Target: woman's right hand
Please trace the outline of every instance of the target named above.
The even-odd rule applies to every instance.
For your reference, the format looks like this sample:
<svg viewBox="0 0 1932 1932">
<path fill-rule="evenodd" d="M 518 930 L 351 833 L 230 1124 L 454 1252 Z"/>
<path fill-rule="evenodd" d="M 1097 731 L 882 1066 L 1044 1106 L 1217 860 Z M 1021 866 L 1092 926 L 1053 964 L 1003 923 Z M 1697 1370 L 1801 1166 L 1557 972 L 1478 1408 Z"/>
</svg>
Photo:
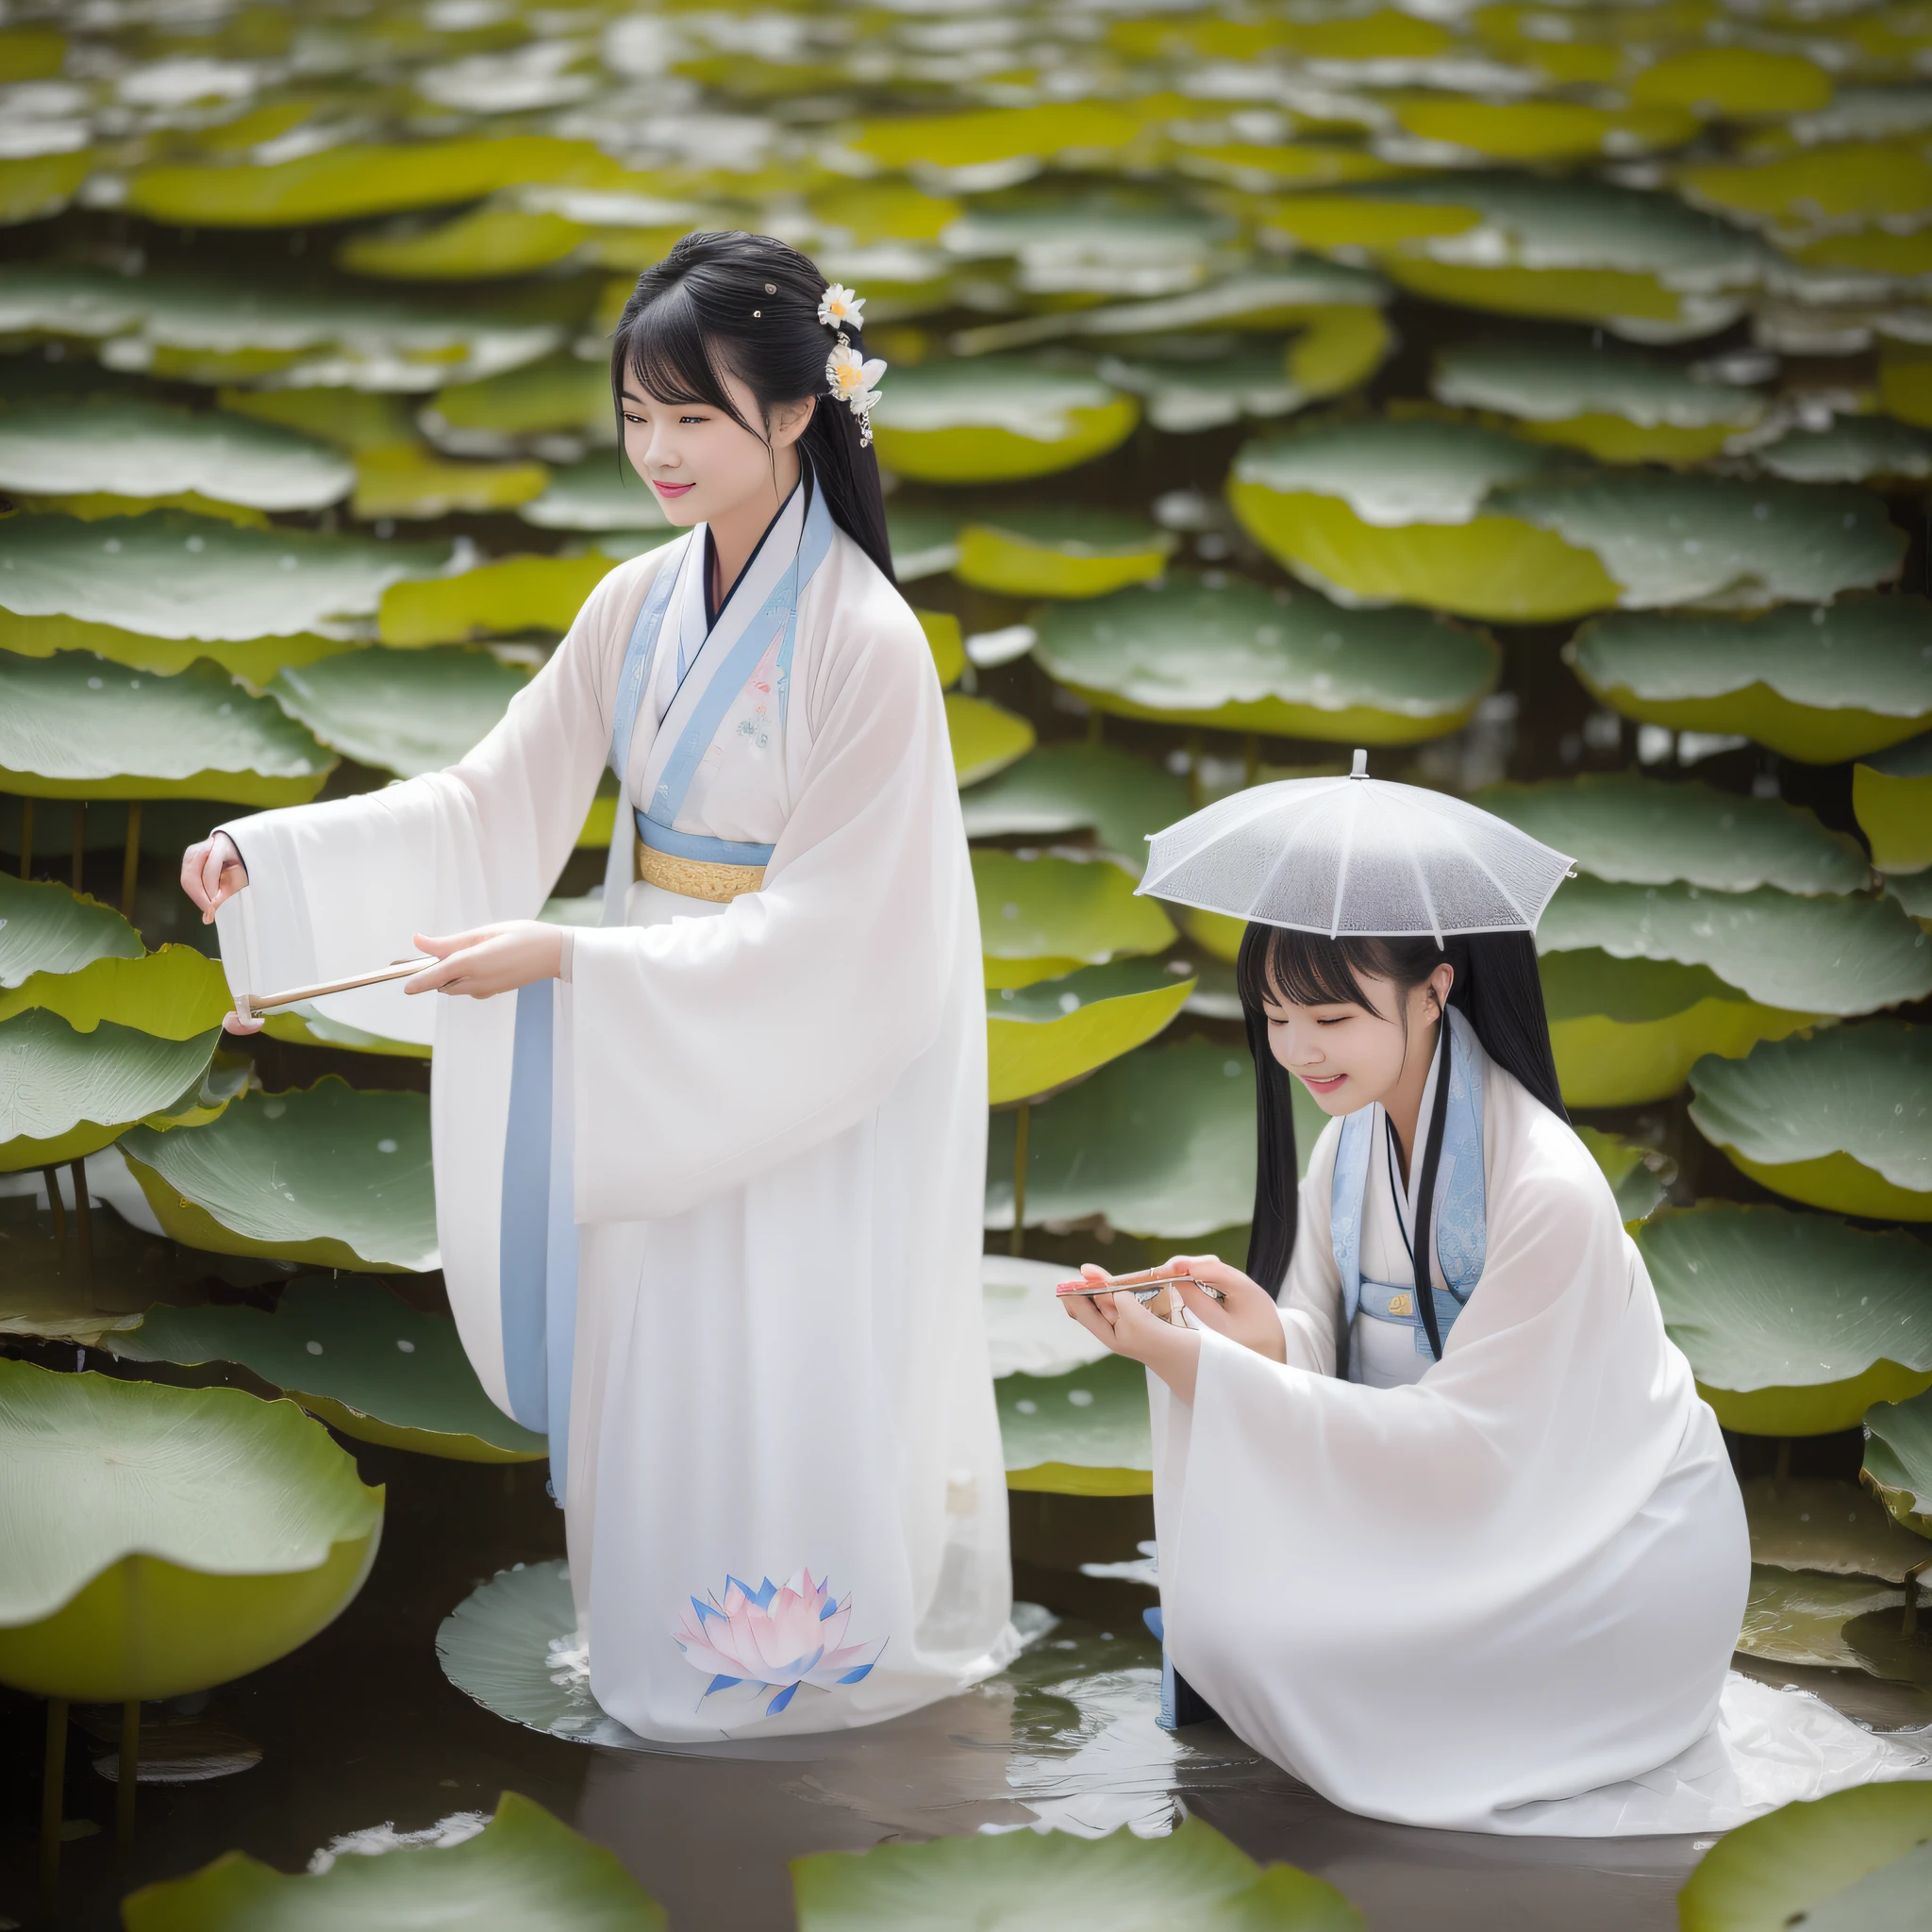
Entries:
<svg viewBox="0 0 1932 1932">
<path fill-rule="evenodd" d="M 1187 1280 L 1176 1285 L 1184 1306 L 1198 1323 L 1280 1364 L 1287 1362 L 1285 1338 L 1277 1304 L 1257 1282 L 1213 1256 L 1170 1257 L 1164 1268 L 1177 1274 L 1191 1275 L 1219 1291 L 1224 1299 L 1220 1301 Z"/>
<path fill-rule="evenodd" d="M 237 847 L 226 833 L 218 831 L 184 851 L 180 875 L 181 888 L 202 913 L 204 924 L 212 923 L 218 907 L 248 885 L 248 876 Z"/>
</svg>

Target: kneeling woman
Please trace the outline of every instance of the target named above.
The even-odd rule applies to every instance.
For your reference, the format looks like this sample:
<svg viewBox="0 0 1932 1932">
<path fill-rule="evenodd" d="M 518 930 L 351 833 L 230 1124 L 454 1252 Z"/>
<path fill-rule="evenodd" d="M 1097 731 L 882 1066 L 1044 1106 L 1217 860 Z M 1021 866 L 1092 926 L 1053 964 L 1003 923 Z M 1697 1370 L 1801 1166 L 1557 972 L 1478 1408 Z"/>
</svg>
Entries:
<svg viewBox="0 0 1932 1932">
<path fill-rule="evenodd" d="M 1170 1325 L 1129 1294 L 1067 1295 L 1068 1309 L 1114 1349 L 1149 1366 L 1162 1605 L 1170 1661 L 1233 1730 L 1341 1806 L 1384 1819 L 1461 1829 L 1582 1835 L 1722 1828 L 1771 1804 L 1906 1767 L 1824 1706 L 1725 1676 L 1745 1605 L 1750 1559 L 1743 1508 L 1718 1424 L 1664 1327 L 1654 1291 L 1599 1168 L 1568 1124 L 1557 1090 L 1530 932 L 1342 939 L 1251 923 L 1238 974 L 1258 1087 L 1258 1164 L 1249 1276 L 1208 1257 L 1174 1261 L 1225 1298 L 1183 1287 L 1186 1317 Z M 1291 1081 L 1329 1115 L 1296 1195 Z M 1423 1229 L 1433 1294 L 1416 1292 Z"/>
</svg>

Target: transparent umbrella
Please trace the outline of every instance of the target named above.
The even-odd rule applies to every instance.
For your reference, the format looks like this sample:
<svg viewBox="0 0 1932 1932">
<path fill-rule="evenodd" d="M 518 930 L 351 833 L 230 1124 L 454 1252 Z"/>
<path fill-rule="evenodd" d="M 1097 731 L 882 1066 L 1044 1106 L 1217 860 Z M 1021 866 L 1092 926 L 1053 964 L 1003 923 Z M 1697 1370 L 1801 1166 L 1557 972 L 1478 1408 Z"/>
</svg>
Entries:
<svg viewBox="0 0 1932 1932">
<path fill-rule="evenodd" d="M 1357 749 L 1349 776 L 1289 780 L 1255 787 L 1216 803 L 1150 838 L 1150 861 L 1138 891 L 1241 919 L 1336 936 L 1431 936 L 1534 929 L 1571 860 L 1499 818 L 1451 795 L 1369 777 L 1366 752 Z"/>
</svg>

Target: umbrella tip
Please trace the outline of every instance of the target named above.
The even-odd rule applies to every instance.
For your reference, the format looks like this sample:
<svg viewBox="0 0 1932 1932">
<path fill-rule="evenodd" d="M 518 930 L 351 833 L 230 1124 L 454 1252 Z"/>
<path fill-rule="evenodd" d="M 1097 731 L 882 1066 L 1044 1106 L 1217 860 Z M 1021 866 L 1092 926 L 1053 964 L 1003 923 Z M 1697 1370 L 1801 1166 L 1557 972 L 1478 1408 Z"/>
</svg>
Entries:
<svg viewBox="0 0 1932 1932">
<path fill-rule="evenodd" d="M 1349 774 L 1351 778 L 1360 779 L 1368 777 L 1367 763 L 1367 753 L 1365 749 L 1357 748 L 1354 752 L 1352 768 Z"/>
</svg>

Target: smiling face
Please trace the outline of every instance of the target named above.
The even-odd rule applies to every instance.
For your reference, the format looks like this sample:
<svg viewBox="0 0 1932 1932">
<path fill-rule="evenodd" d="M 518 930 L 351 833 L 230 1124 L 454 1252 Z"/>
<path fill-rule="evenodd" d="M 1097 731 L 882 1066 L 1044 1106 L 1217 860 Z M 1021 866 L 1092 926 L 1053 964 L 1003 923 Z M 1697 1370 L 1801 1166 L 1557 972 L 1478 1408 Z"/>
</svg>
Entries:
<svg viewBox="0 0 1932 1932">
<path fill-rule="evenodd" d="M 1433 1025 L 1453 982 L 1454 971 L 1444 963 L 1404 995 L 1391 979 L 1362 973 L 1357 976 L 1371 1008 L 1344 1003 L 1300 1006 L 1271 997 L 1265 1008 L 1270 1049 L 1277 1062 L 1302 1081 L 1320 1108 L 1330 1115 L 1345 1115 L 1392 1095 L 1407 1075 L 1412 1084 L 1424 1066 L 1434 1037 Z"/>
<path fill-rule="evenodd" d="M 634 373 L 625 382 L 622 396 L 625 455 L 638 475 L 652 488 L 669 522 L 677 526 L 729 524 L 749 515 L 761 526 L 779 508 L 798 479 L 798 459 L 794 446 L 811 416 L 813 398 L 774 406 L 769 417 L 770 445 L 722 408 L 704 402 L 665 402 L 647 393 Z M 724 388 L 746 423 L 758 425 L 764 414 L 747 384 L 725 372 Z"/>
</svg>

